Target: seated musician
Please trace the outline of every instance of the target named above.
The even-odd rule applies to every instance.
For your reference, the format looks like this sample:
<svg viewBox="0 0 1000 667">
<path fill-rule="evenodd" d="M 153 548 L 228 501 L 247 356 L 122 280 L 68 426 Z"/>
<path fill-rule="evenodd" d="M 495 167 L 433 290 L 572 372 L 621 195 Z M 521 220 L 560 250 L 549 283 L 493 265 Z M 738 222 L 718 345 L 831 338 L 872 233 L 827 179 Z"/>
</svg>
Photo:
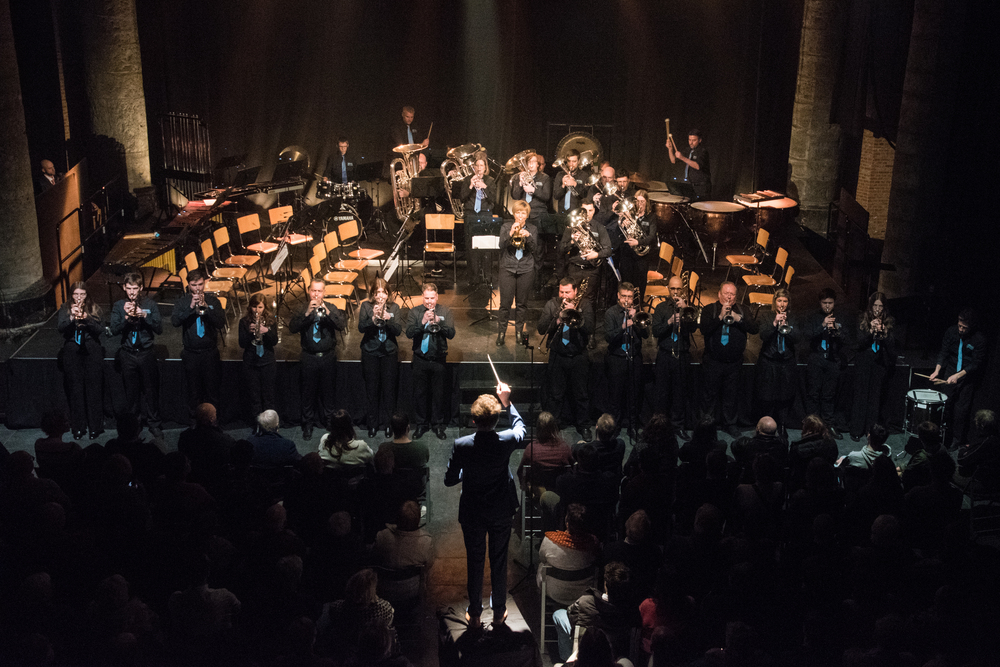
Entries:
<svg viewBox="0 0 1000 667">
<path fill-rule="evenodd" d="M 582 206 L 583 215 L 578 224 L 567 226 L 560 241 L 557 252 L 560 259 L 566 263 L 566 274 L 576 285 L 583 285 L 583 280 L 587 281 L 583 288 L 585 298 L 592 299 L 597 290 L 598 280 L 598 273 L 602 260 L 610 256 L 612 252 L 612 245 L 604 225 L 593 224 L 595 208 L 591 202 L 584 202 Z"/>
<path fill-rule="evenodd" d="M 346 136 L 341 136 L 338 140 L 338 146 L 339 152 L 335 155 L 328 159 L 327 166 L 324 176 L 332 181 L 336 183 L 347 183 L 354 180 L 354 163 L 347 154 L 349 147 L 349 142 Z"/>
</svg>

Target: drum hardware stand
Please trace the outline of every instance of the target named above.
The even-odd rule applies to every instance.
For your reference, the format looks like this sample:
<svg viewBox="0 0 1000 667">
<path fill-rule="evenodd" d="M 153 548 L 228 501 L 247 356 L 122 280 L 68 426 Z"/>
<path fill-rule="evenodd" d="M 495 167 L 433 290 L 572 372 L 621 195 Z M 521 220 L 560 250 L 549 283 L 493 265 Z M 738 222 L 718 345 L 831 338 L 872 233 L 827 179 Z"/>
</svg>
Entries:
<svg viewBox="0 0 1000 667">
<path fill-rule="evenodd" d="M 381 209 L 380 192 L 379 184 L 381 183 L 381 178 L 377 178 L 373 181 L 370 181 L 371 184 L 370 189 L 374 189 L 375 196 L 373 199 L 373 212 L 368 223 L 364 228 L 365 231 L 370 227 L 374 227 L 380 234 L 384 236 L 389 234 L 389 232 L 384 215 Z M 368 196 L 371 197 L 371 191 Z"/>
<path fill-rule="evenodd" d="M 699 235 L 697 233 L 693 228 L 682 210 L 678 207 L 674 207 L 674 208 L 697 243 L 706 263 L 708 263 L 708 258 L 707 253 Z M 715 269 L 715 248 L 713 245 L 713 255 L 712 268 Z M 675 230 L 675 236 L 678 234 Z"/>
</svg>

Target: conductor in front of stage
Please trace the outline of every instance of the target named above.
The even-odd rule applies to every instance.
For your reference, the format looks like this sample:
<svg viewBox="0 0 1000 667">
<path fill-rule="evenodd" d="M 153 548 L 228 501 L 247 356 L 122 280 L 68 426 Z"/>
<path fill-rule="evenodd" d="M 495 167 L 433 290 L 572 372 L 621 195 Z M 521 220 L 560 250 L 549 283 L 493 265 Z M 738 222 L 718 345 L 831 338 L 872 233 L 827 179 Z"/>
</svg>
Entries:
<svg viewBox="0 0 1000 667">
<path fill-rule="evenodd" d="M 482 592 L 488 535 L 491 573 L 491 603 L 494 627 L 504 625 L 506 614 L 508 548 L 513 516 L 519 504 L 514 479 L 509 467 L 511 453 L 522 446 L 526 430 L 524 422 L 517 410 L 510 402 L 510 387 L 502 382 L 497 387 L 497 397 L 484 393 L 472 404 L 471 415 L 476 429 L 475 433 L 455 440 L 443 484 L 450 487 L 462 483 L 459 511 L 459 522 L 462 528 L 467 557 L 467 590 L 470 603 L 467 613 L 470 628 L 479 628 L 483 609 Z M 510 428 L 500 432 L 495 431 L 501 414 L 505 409 L 509 412 Z"/>
<path fill-rule="evenodd" d="M 309 289 L 309 301 L 294 314 L 288 324 L 290 332 L 300 334 L 301 346 L 301 393 L 302 433 L 305 440 L 311 439 L 314 427 L 319 424 L 329 427 L 335 410 L 337 365 L 336 350 L 336 332 L 346 328 L 346 316 L 335 304 L 324 301 L 325 282 L 320 279 L 311 281 Z M 323 413 L 322 420 L 317 414 L 317 401 L 321 401 Z"/>
<path fill-rule="evenodd" d="M 221 375 L 221 360 L 218 348 L 218 333 L 225 325 L 225 313 L 220 301 L 215 295 L 205 293 L 206 273 L 201 269 L 196 269 L 188 274 L 188 293 L 182 296 L 175 305 L 171 315 L 172 326 L 182 328 L 183 350 L 181 354 L 186 381 L 188 405 L 192 415 L 197 405 L 208 402 L 218 407 Z"/>
</svg>

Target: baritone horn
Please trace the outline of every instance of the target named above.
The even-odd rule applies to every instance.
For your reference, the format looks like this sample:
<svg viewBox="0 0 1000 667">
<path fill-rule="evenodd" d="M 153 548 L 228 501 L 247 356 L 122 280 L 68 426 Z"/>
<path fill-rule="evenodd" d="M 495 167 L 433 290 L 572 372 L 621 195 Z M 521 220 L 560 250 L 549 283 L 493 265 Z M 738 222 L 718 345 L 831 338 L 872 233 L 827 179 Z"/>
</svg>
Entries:
<svg viewBox="0 0 1000 667">
<path fill-rule="evenodd" d="M 463 218 L 464 209 L 461 202 L 456 202 L 452 195 L 452 184 L 472 177 L 475 172 L 474 167 L 477 154 L 483 151 L 483 147 L 477 143 L 470 143 L 453 148 L 448 151 L 446 159 L 441 163 L 440 169 L 445 181 L 445 190 L 453 213 L 458 221 Z"/>
</svg>

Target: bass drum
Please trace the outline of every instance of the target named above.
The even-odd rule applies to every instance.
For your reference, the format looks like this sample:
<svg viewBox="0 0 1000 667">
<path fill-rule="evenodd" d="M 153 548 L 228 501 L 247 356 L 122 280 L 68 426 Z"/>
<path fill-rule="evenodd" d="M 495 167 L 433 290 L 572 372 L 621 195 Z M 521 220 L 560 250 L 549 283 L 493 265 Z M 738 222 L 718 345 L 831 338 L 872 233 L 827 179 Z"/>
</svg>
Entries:
<svg viewBox="0 0 1000 667">
<path fill-rule="evenodd" d="M 555 159 L 562 157 L 567 152 L 572 149 L 576 149 L 581 154 L 587 151 L 591 151 L 593 155 L 592 162 L 595 168 L 599 166 L 601 157 L 603 153 L 603 148 L 600 142 L 594 135 L 584 132 L 575 132 L 566 135 L 558 142 L 555 152 Z"/>
</svg>

